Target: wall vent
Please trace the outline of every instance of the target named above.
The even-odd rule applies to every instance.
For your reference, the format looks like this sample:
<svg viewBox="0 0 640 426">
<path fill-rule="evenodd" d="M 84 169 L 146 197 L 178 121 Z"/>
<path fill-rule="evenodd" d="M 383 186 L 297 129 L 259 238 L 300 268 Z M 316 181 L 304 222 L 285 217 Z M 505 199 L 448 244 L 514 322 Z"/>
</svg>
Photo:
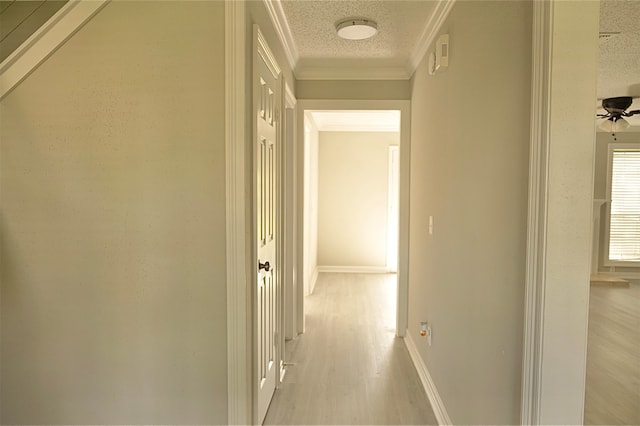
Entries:
<svg viewBox="0 0 640 426">
<path fill-rule="evenodd" d="M 607 40 L 615 36 L 620 34 L 620 32 L 600 32 L 599 35 L 599 39 L 602 40 Z"/>
</svg>

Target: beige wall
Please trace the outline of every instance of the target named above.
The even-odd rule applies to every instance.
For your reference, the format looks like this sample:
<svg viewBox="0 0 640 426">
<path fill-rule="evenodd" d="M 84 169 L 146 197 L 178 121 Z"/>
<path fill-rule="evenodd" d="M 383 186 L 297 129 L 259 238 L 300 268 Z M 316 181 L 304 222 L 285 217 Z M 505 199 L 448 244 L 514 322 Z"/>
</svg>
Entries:
<svg viewBox="0 0 640 426">
<path fill-rule="evenodd" d="M 409 81 L 405 80 L 376 80 L 366 81 L 322 80 L 299 80 L 296 84 L 296 95 L 298 99 L 333 99 L 356 100 L 409 100 L 411 97 L 411 90 Z"/>
<path fill-rule="evenodd" d="M 424 59 L 413 77 L 412 112 L 409 307 L 409 330 L 444 402 L 452 421 L 457 424 L 519 424 L 524 306 L 531 63 L 531 30 L 532 8 L 530 2 L 457 2 L 440 32 L 450 34 L 450 66 L 430 77 Z M 432 347 L 418 335 L 421 320 L 430 321 L 433 331 Z M 428 216 L 434 216 L 434 233 L 429 235 Z"/>
<path fill-rule="evenodd" d="M 218 2 L 112 2 L 1 102 L 0 218 L 1 292 L 1 423 L 6 424 L 225 423 L 227 418 L 225 254 L 224 83 L 224 3 Z"/>
<path fill-rule="evenodd" d="M 326 266 L 386 267 L 387 244 L 388 188 L 389 146 L 398 145 L 400 134 L 395 132 L 320 132 L 319 156 L 318 229 L 318 265 Z"/>
</svg>

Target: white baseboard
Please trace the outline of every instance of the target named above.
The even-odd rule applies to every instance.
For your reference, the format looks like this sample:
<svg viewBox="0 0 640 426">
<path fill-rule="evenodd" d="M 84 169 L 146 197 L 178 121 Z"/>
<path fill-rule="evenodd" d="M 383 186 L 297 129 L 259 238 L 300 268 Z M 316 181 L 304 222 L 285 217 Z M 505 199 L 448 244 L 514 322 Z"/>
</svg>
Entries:
<svg viewBox="0 0 640 426">
<path fill-rule="evenodd" d="M 316 266 L 316 267 L 313 272 L 312 276 L 309 283 L 309 294 L 312 294 L 315 288 L 315 286 L 317 282 L 318 277 L 320 270 L 319 272 L 319 267 Z"/>
<path fill-rule="evenodd" d="M 437 421 L 439 425 L 451 425 L 452 423 L 441 398 L 440 397 L 435 385 L 418 351 L 409 331 L 407 331 L 404 337 L 404 341 L 414 365 L 417 371 L 433 410 Z"/>
<path fill-rule="evenodd" d="M 325 273 L 360 273 L 364 274 L 369 273 L 381 273 L 379 274 L 394 273 L 386 267 L 378 266 L 318 266 L 318 271 Z"/>
</svg>

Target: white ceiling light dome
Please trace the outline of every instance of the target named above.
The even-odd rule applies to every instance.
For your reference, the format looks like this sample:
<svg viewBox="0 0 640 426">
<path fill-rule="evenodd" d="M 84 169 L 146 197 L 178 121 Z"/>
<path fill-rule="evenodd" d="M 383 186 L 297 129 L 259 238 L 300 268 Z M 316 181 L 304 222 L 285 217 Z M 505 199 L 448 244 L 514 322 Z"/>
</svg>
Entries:
<svg viewBox="0 0 640 426">
<path fill-rule="evenodd" d="M 612 118 L 602 121 L 598 127 L 602 130 L 608 133 L 616 133 L 616 132 L 628 129 L 630 126 L 629 122 L 623 118 L 619 117 L 614 119 Z"/>
<path fill-rule="evenodd" d="M 372 20 L 364 18 L 354 18 L 341 21 L 336 24 L 336 28 L 338 36 L 344 39 L 351 40 L 361 40 L 373 37 L 378 31 L 376 22 Z"/>
</svg>

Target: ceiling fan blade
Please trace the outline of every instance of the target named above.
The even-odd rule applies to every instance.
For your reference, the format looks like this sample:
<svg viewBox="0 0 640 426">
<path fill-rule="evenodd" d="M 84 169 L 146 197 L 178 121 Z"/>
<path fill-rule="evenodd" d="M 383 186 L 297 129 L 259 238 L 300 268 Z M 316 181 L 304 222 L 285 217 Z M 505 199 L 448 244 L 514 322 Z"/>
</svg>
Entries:
<svg viewBox="0 0 640 426">
<path fill-rule="evenodd" d="M 632 116 L 636 114 L 640 114 L 640 110 L 631 110 L 633 111 L 629 111 L 624 114 L 626 116 L 628 116 L 626 117 Z"/>
</svg>

